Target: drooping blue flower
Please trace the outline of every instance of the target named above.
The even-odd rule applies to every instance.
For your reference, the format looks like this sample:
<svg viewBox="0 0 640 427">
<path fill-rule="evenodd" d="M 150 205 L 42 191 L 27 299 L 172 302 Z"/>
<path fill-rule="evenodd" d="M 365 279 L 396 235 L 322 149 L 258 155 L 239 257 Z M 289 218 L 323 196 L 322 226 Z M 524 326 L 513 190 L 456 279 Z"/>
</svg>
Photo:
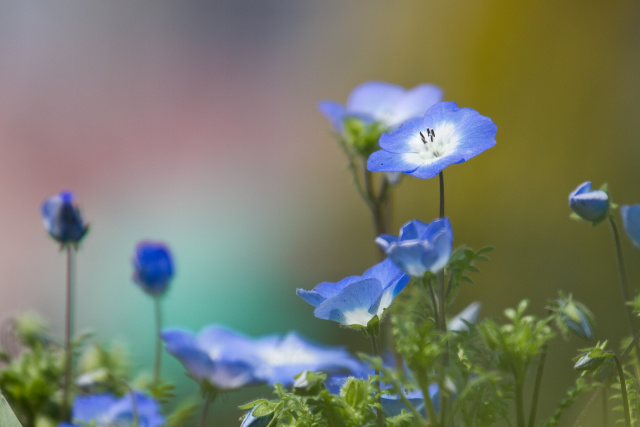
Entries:
<svg viewBox="0 0 640 427">
<path fill-rule="evenodd" d="M 396 295 L 407 285 L 410 278 L 397 268 L 391 260 L 387 259 L 367 270 L 362 276 L 350 276 L 336 283 L 328 282 L 321 283 L 312 290 L 297 289 L 296 293 L 308 303 L 315 307 L 314 315 L 318 318 L 336 321 L 346 326 L 359 327 L 366 327 L 376 315 L 381 321 L 385 311 L 391 304 Z"/>
<path fill-rule="evenodd" d="M 322 101 L 319 105 L 319 109 L 331 122 L 336 132 L 342 133 L 345 119 L 350 118 L 356 118 L 367 124 L 375 122 L 382 124 L 386 128 L 395 128 L 407 120 L 416 117 L 421 117 L 433 105 L 442 100 L 443 93 L 441 89 L 433 85 L 423 84 L 408 90 L 393 84 L 375 81 L 362 83 L 352 91 L 345 105 L 332 101 Z"/>
<path fill-rule="evenodd" d="M 451 254 L 453 241 L 452 229 L 448 218 L 439 218 L 428 224 L 418 220 L 412 220 L 402 226 L 398 237 L 386 233 L 376 238 L 376 242 L 389 258 L 399 269 L 413 277 L 423 277 L 427 271 L 436 273 L 446 266 Z"/>
<path fill-rule="evenodd" d="M 630 206 L 626 205 L 622 206 L 620 210 L 624 225 L 627 234 L 636 246 L 640 249 L 640 204 Z"/>
<path fill-rule="evenodd" d="M 255 343 L 255 351 L 261 361 L 256 369 L 256 377 L 272 385 L 277 383 L 287 386 L 294 384 L 294 377 L 305 370 L 313 372 L 322 371 L 329 374 L 349 373 L 360 368 L 360 364 L 342 347 L 331 347 L 319 345 L 305 339 L 294 332 L 290 332 L 283 338 L 277 335 L 257 339 Z"/>
<path fill-rule="evenodd" d="M 157 427 L 165 425 L 165 420 L 161 414 L 158 403 L 150 397 L 135 391 L 133 395 L 129 394 L 119 398 L 109 394 L 99 394 L 83 396 L 78 396 L 73 403 L 72 415 L 73 423 L 63 423 L 58 427 L 79 427 L 79 423 L 86 425 L 90 424 L 99 427 L 133 427 L 136 415 L 138 422 L 137 427 Z"/>
<path fill-rule="evenodd" d="M 368 159 L 367 168 L 373 172 L 402 172 L 418 178 L 430 178 L 437 175 L 449 165 L 464 162 L 497 144 L 495 138 L 497 127 L 490 118 L 481 115 L 475 110 L 468 108 L 459 108 L 455 102 L 440 102 L 429 109 L 423 117 L 409 120 L 392 133 L 382 135 L 379 142 L 382 150 L 374 152 Z"/>
<path fill-rule="evenodd" d="M 593 222 L 598 222 L 606 218 L 609 208 L 609 197 L 606 191 L 598 190 L 591 191 L 592 183 L 588 181 L 579 185 L 569 196 L 569 204 L 571 209 L 582 219 Z"/>
<path fill-rule="evenodd" d="M 70 192 L 64 191 L 56 195 L 52 196 L 45 200 L 41 206 L 41 213 L 45 228 L 51 237 L 63 245 L 72 244 L 77 245 L 86 234 L 88 230 L 88 225 L 84 223 L 79 210 L 74 200 L 74 195 Z"/>
<path fill-rule="evenodd" d="M 167 351 L 180 361 L 194 380 L 202 385 L 205 382 L 221 391 L 226 391 L 238 389 L 244 386 L 257 384 L 263 381 L 255 375 L 256 368 L 261 362 L 255 352 L 255 346 L 252 339 L 223 327 L 213 325 L 205 328 L 196 336 L 185 330 L 177 328 L 168 328 L 163 330 L 161 337 L 165 342 Z"/>
<path fill-rule="evenodd" d="M 172 256 L 167 246 L 162 243 L 149 241 L 142 241 L 137 244 L 132 262 L 134 267 L 133 280 L 137 284 L 147 293 L 153 296 L 163 295 L 167 290 L 170 281 L 173 277 L 174 271 Z"/>
</svg>

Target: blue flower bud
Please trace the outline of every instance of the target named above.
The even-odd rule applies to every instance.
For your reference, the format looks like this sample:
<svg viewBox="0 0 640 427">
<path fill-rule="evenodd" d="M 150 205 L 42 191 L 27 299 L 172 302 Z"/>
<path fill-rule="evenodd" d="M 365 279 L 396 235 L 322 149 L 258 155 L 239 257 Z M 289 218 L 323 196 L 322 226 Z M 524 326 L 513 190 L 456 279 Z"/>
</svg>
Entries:
<svg viewBox="0 0 640 427">
<path fill-rule="evenodd" d="M 174 274 L 173 261 L 168 247 L 161 243 L 148 241 L 141 241 L 136 247 L 134 257 L 132 261 L 134 268 L 133 280 L 147 293 L 153 296 L 161 295 L 165 293 Z"/>
<path fill-rule="evenodd" d="M 88 230 L 88 226 L 83 221 L 79 210 L 74 201 L 73 193 L 65 191 L 46 199 L 41 206 L 41 212 L 45 228 L 50 235 L 57 241 L 63 245 L 72 244 L 77 245 L 86 234 Z"/>
<path fill-rule="evenodd" d="M 624 225 L 627 234 L 636 246 L 636 247 L 640 248 L 640 204 L 630 206 L 622 206 L 620 210 Z"/>
<path fill-rule="evenodd" d="M 587 181 L 579 185 L 569 196 L 569 204 L 571 209 L 582 219 L 595 223 L 605 219 L 609 209 L 609 196 L 605 191 L 599 190 L 591 191 L 591 182 Z"/>
</svg>

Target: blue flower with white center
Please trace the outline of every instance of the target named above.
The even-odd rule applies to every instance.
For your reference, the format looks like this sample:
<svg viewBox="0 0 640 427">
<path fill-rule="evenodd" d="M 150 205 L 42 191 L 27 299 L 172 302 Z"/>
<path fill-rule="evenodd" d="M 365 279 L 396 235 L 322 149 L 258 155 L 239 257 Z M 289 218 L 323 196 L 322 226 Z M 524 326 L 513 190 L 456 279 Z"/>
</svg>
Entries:
<svg viewBox="0 0 640 427">
<path fill-rule="evenodd" d="M 376 242 L 389 258 L 399 269 L 413 277 L 423 277 L 427 271 L 436 273 L 446 266 L 452 252 L 453 235 L 451 225 L 448 218 L 441 218 L 433 221 L 429 224 L 418 220 L 413 220 L 402 226 L 398 237 L 388 234 L 384 234 L 376 238 Z"/>
<path fill-rule="evenodd" d="M 343 133 L 345 118 L 356 118 L 367 124 L 375 122 L 382 124 L 386 128 L 395 128 L 407 120 L 416 117 L 421 117 L 432 106 L 442 100 L 443 94 L 442 90 L 434 85 L 424 84 L 408 90 L 393 84 L 375 81 L 362 83 L 352 91 L 345 106 L 333 101 L 322 101 L 319 105 L 319 109 L 331 122 L 336 132 Z"/>
<path fill-rule="evenodd" d="M 72 244 L 76 246 L 86 234 L 89 227 L 84 222 L 77 206 L 75 202 L 73 193 L 64 191 L 45 200 L 41 206 L 41 212 L 45 228 L 51 237 L 63 245 Z"/>
<path fill-rule="evenodd" d="M 592 183 L 588 181 L 579 185 L 569 196 L 569 206 L 577 216 L 585 220 L 595 223 L 602 221 L 606 218 L 610 205 L 608 193 L 602 190 L 591 190 Z"/>
<path fill-rule="evenodd" d="M 114 396 L 110 394 L 97 394 L 77 397 L 73 404 L 73 424 L 67 423 L 60 424 L 59 427 L 79 427 L 79 422 L 83 425 L 94 425 L 98 427 L 132 427 L 137 416 L 138 427 L 157 427 L 165 425 L 165 420 L 161 414 L 158 403 L 151 398 L 139 392 L 134 392 L 133 395 L 127 394 L 120 398 Z"/>
<path fill-rule="evenodd" d="M 630 206 L 626 205 L 622 206 L 620 210 L 624 225 L 627 234 L 636 246 L 640 249 L 640 204 Z"/>
<path fill-rule="evenodd" d="M 262 382 L 255 374 L 256 367 L 260 365 L 261 361 L 255 352 L 255 345 L 251 339 L 242 335 L 222 327 L 213 325 L 205 328 L 196 336 L 189 332 L 178 328 L 168 328 L 163 330 L 161 336 L 166 345 L 166 350 L 180 361 L 194 380 L 202 385 L 209 385 L 220 391 L 228 391 Z"/>
<path fill-rule="evenodd" d="M 136 247 L 134 256 L 132 262 L 134 267 L 133 280 L 137 284 L 147 293 L 153 296 L 161 295 L 165 293 L 174 274 L 173 260 L 170 252 L 167 246 L 162 243 L 149 241 L 141 241 Z"/>
<path fill-rule="evenodd" d="M 468 108 L 459 108 L 455 102 L 441 102 L 428 109 L 423 118 L 416 118 L 409 120 L 391 134 L 382 134 L 379 143 L 382 150 L 374 152 L 369 158 L 367 164 L 368 170 L 374 172 L 402 172 L 418 178 L 430 178 L 437 175 L 449 165 L 464 162 L 497 144 L 495 138 L 497 127 L 490 118 L 481 115 L 475 110 Z"/>
<path fill-rule="evenodd" d="M 283 338 L 279 336 L 269 336 L 255 340 L 255 352 L 261 360 L 255 371 L 256 377 L 272 385 L 278 383 L 287 386 L 294 384 L 294 377 L 305 370 L 314 372 L 321 371 L 331 374 L 348 373 L 360 369 L 360 364 L 342 347 L 330 347 L 318 345 L 305 339 L 294 332 L 290 332 Z"/>
<path fill-rule="evenodd" d="M 387 259 L 370 268 L 361 276 L 350 276 L 337 283 L 327 282 L 320 283 L 312 290 L 297 289 L 296 294 L 315 307 L 314 315 L 318 318 L 335 321 L 347 326 L 358 328 L 367 327 L 370 321 L 376 317 L 381 320 L 385 311 L 391 304 L 396 295 L 407 285 L 410 278 L 397 268 L 391 260 Z"/>
</svg>

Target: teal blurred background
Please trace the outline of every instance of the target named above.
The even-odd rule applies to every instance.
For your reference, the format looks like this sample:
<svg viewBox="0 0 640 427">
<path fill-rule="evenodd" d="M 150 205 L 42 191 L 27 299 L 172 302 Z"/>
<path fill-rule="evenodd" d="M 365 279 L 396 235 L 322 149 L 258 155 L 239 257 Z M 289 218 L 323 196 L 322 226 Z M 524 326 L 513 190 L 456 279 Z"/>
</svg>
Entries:
<svg viewBox="0 0 640 427">
<path fill-rule="evenodd" d="M 640 155 L 640 2 L 394 1 L 340 1 L 92 2 L 3 0 L 0 7 L 0 197 L 3 202 L 0 253 L 0 317 L 32 308 L 50 322 L 54 336 L 63 334 L 64 258 L 42 228 L 38 205 L 47 197 L 63 189 L 73 190 L 92 229 L 78 257 L 77 329 L 94 331 L 98 340 L 126 342 L 137 368 L 151 370 L 153 303 L 132 283 L 130 259 L 137 240 L 165 240 L 175 253 L 178 274 L 163 305 L 166 325 L 178 325 L 197 330 L 210 323 L 223 323 L 253 336 L 295 329 L 318 342 L 347 345 L 352 351 L 369 351 L 360 336 L 313 317 L 312 310 L 293 291 L 362 272 L 376 261 L 371 220 L 350 179 L 342 154 L 329 134 L 330 124 L 316 109 L 323 98 L 344 102 L 354 86 L 369 80 L 382 80 L 409 87 L 428 81 L 443 88 L 447 99 L 491 117 L 498 127 L 497 146 L 466 163 L 446 169 L 447 212 L 452 221 L 456 244 L 498 247 L 473 284 L 463 287 L 454 309 L 481 299 L 485 316 L 500 316 L 504 308 L 531 297 L 533 312 L 543 315 L 546 300 L 562 288 L 595 311 L 597 339 L 618 343 L 626 331 L 610 230 L 569 220 L 568 193 L 584 180 L 609 184 L 614 201 L 621 204 L 640 203 L 638 159 Z M 413 217 L 428 221 L 437 216 L 437 180 L 421 181 L 408 177 L 395 192 L 394 230 Z M 553 344 L 545 377 L 541 417 L 546 418 L 575 377 L 570 358 L 587 343 L 574 339 Z M 237 405 L 269 391 L 266 387 L 230 394 L 212 409 L 220 425 L 236 425 Z M 178 363 L 165 354 L 163 373 L 179 380 L 182 395 L 197 393 Z M 631 284 L 640 285 L 640 253 L 625 236 L 623 242 Z M 583 426 L 600 424 L 597 408 Z M 573 411 L 564 419 L 569 425 L 578 413 Z"/>
</svg>

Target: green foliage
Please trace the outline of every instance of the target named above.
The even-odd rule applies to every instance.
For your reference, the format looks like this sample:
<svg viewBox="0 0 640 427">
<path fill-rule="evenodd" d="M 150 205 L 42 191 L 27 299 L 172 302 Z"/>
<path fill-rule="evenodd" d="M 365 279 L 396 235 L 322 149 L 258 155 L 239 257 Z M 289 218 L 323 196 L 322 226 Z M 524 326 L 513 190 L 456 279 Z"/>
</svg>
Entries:
<svg viewBox="0 0 640 427">
<path fill-rule="evenodd" d="M 186 422 L 193 418 L 197 411 L 199 406 L 199 402 L 194 399 L 186 399 L 181 401 L 166 418 L 166 423 L 168 427 L 180 427 L 184 426 Z"/>
<path fill-rule="evenodd" d="M 473 281 L 469 276 L 470 273 L 477 273 L 480 271 L 476 264 L 478 262 L 484 262 L 490 260 L 485 256 L 495 249 L 490 246 L 482 248 L 476 252 L 472 249 L 462 246 L 457 248 L 453 251 L 446 267 L 445 272 L 448 276 L 448 283 L 446 293 L 447 302 L 450 303 L 454 298 L 461 283 L 473 283 Z"/>
<path fill-rule="evenodd" d="M 570 387 L 567 391 L 564 398 L 561 401 L 555 410 L 552 417 L 542 424 L 545 427 L 555 427 L 559 425 L 560 418 L 561 418 L 565 411 L 575 403 L 579 396 L 600 386 L 598 383 L 589 382 L 583 377 L 578 377 L 575 382 L 574 386 Z"/>
<path fill-rule="evenodd" d="M 344 127 L 344 137 L 337 136 L 342 139 L 341 143 L 349 156 L 356 154 L 366 160 L 373 152 L 379 149 L 378 141 L 381 135 L 388 130 L 386 126 L 378 122 L 368 124 L 357 118 L 353 117 L 345 118 L 343 125 Z"/>
<path fill-rule="evenodd" d="M 18 420 L 11 408 L 2 394 L 0 394 L 0 426 L 5 427 L 22 427 L 22 424 Z"/>
</svg>

